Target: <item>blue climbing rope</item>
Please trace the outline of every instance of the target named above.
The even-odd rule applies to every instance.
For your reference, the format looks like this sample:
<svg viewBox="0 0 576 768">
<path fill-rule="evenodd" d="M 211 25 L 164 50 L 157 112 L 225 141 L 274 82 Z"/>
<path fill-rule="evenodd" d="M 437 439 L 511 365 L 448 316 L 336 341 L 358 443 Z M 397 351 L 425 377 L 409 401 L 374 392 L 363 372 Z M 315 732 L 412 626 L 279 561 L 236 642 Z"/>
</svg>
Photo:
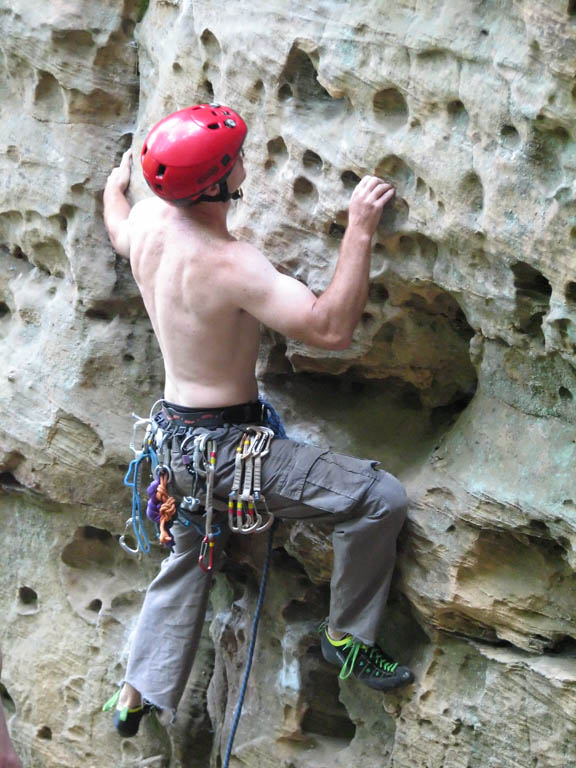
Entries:
<svg viewBox="0 0 576 768">
<path fill-rule="evenodd" d="M 232 750 L 233 744 L 240 719 L 253 659 L 255 647 L 258 625 L 271 562 L 273 538 L 276 523 L 274 523 L 269 530 L 267 545 L 267 551 L 261 579 L 257 603 L 253 619 L 249 649 L 239 697 L 223 763 L 221 768 L 228 768 Z"/>
</svg>

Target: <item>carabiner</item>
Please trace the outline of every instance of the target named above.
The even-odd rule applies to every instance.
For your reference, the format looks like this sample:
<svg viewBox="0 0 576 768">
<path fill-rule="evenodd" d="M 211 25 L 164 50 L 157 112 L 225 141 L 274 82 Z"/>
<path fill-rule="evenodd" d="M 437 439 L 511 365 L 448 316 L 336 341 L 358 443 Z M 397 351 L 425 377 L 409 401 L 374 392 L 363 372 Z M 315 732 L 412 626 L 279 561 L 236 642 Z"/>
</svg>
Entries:
<svg viewBox="0 0 576 768">
<path fill-rule="evenodd" d="M 203 539 L 198 560 L 199 566 L 205 573 L 211 572 L 213 568 L 214 552 L 214 547 L 213 534 L 208 534 Z M 208 562 L 206 565 L 206 555 L 208 555 Z"/>
<path fill-rule="evenodd" d="M 139 542 L 138 541 L 135 549 L 130 547 L 126 542 L 125 539 L 126 534 L 129 528 L 133 523 L 132 517 L 127 519 L 125 526 L 125 533 L 119 537 L 118 542 L 121 548 L 129 555 L 136 556 L 140 554 L 141 550 Z"/>
</svg>

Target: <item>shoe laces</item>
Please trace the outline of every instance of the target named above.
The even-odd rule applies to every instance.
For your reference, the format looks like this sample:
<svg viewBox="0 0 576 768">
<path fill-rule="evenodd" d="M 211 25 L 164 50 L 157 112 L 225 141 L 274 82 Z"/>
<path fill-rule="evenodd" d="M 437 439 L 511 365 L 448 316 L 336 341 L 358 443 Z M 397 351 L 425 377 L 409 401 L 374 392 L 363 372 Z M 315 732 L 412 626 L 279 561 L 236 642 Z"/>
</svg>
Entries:
<svg viewBox="0 0 576 768">
<path fill-rule="evenodd" d="M 344 680 L 351 676 L 356 665 L 366 671 L 371 666 L 375 668 L 375 673 L 378 677 L 380 672 L 390 674 L 394 672 L 398 667 L 398 663 L 394 661 L 389 657 L 377 646 L 370 647 L 350 636 L 342 647 L 342 651 L 347 651 L 346 658 L 339 675 L 340 679 Z"/>
<path fill-rule="evenodd" d="M 118 708 L 120 713 L 118 718 L 122 721 L 126 721 L 127 717 L 129 713 L 134 713 L 144 709 L 145 703 L 143 702 L 142 704 L 134 708 L 125 707 L 121 709 Z M 116 706 L 120 696 L 120 689 L 102 706 L 102 711 L 105 712 L 117 707 Z"/>
</svg>

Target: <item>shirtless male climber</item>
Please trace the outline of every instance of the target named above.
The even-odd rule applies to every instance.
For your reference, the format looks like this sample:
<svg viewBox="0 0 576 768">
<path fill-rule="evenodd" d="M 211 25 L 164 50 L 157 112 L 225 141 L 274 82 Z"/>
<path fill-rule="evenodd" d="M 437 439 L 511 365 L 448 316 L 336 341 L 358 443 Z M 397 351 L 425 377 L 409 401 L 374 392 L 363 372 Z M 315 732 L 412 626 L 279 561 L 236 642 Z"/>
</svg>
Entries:
<svg viewBox="0 0 576 768">
<path fill-rule="evenodd" d="M 265 409 L 259 398 L 255 374 L 261 323 L 286 336 L 320 348 L 338 350 L 348 347 L 367 300 L 372 238 L 384 207 L 394 196 L 393 186 L 374 176 L 364 176 L 351 196 L 347 226 L 332 281 L 319 298 L 297 280 L 279 273 L 256 247 L 237 240 L 228 232 L 227 219 L 231 199 L 239 199 L 245 174 L 241 149 L 248 129 L 235 110 L 215 104 L 203 104 L 181 110 L 160 121 L 148 135 L 141 154 L 144 176 L 154 195 L 131 206 L 125 195 L 131 176 L 130 150 L 108 177 L 104 193 L 104 220 L 113 248 L 129 260 L 163 355 L 165 384 L 162 412 L 168 423 L 186 426 L 186 435 L 170 433 L 171 494 L 178 500 L 190 494 L 191 480 L 182 441 L 199 431 L 209 429 L 217 446 L 214 497 L 226 501 L 232 487 L 236 447 L 246 424 L 265 423 Z M 276 518 L 332 521 L 334 562 L 328 618 L 320 639 L 324 658 L 341 669 L 341 678 L 352 676 L 376 690 L 387 691 L 413 682 L 413 672 L 389 658 L 376 644 L 395 562 L 397 536 L 406 517 L 407 497 L 400 482 L 371 461 L 352 458 L 287 439 L 274 439 L 262 464 L 262 493 Z M 153 707 L 175 712 L 187 681 L 197 648 L 208 601 L 210 578 L 198 565 L 202 534 L 176 521 L 171 529 L 175 545 L 147 592 L 133 639 L 123 686 L 106 706 L 114 711 L 114 724 L 121 736 L 135 736 L 142 716 Z M 223 512 L 221 532 L 214 540 L 216 560 L 229 534 Z"/>
</svg>

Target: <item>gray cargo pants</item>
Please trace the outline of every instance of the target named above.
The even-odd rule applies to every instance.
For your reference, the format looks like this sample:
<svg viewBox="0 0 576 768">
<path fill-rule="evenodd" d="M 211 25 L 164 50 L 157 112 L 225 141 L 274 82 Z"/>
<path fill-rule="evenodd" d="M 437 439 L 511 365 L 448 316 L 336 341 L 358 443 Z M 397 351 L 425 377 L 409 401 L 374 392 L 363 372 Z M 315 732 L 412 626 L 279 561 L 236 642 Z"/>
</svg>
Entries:
<svg viewBox="0 0 576 768">
<path fill-rule="evenodd" d="M 334 523 L 333 536 L 334 564 L 331 580 L 330 627 L 351 634 L 368 645 L 373 645 L 380 627 L 394 567 L 397 537 L 406 516 L 407 500 L 404 488 L 394 476 L 375 468 L 378 462 L 357 459 L 290 440 L 274 439 L 269 454 L 263 461 L 262 488 L 269 508 L 280 519 L 320 520 Z M 159 573 L 148 588 L 132 643 L 125 680 L 157 707 L 175 711 L 186 685 L 198 645 L 209 597 L 210 577 L 199 568 L 198 561 L 202 535 L 177 523 L 171 528 L 175 539 L 175 549 L 163 562 Z M 217 442 L 215 496 L 226 501 L 232 485 L 235 452 L 242 433 L 241 427 L 231 426 L 212 430 Z M 170 457 L 174 478 L 172 492 L 177 496 L 190 495 L 192 479 L 175 449 Z M 224 522 L 221 535 L 215 538 L 215 564 L 230 534 Z"/>
</svg>

